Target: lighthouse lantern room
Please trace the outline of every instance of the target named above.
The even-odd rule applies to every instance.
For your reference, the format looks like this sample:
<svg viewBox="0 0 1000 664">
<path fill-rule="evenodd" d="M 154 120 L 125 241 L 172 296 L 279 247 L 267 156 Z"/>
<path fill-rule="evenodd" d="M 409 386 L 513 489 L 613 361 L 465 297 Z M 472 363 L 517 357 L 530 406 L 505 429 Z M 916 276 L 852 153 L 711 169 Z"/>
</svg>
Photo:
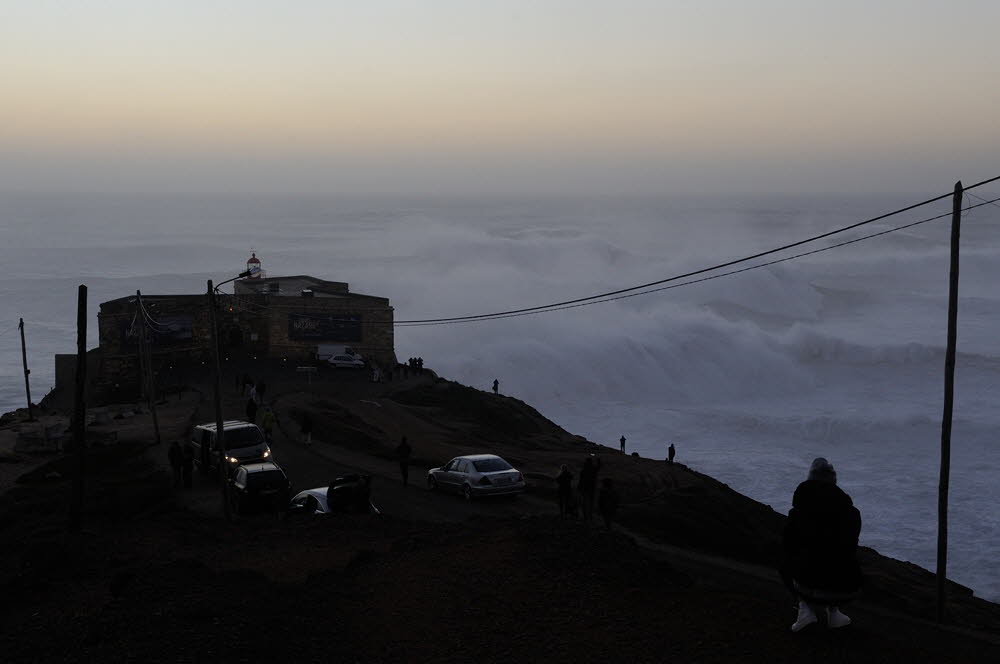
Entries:
<svg viewBox="0 0 1000 664">
<path fill-rule="evenodd" d="M 262 277 L 263 273 L 261 267 L 261 261 L 256 256 L 254 251 L 251 256 L 247 261 L 246 270 L 249 274 L 247 278 L 250 279 L 258 279 Z"/>
</svg>

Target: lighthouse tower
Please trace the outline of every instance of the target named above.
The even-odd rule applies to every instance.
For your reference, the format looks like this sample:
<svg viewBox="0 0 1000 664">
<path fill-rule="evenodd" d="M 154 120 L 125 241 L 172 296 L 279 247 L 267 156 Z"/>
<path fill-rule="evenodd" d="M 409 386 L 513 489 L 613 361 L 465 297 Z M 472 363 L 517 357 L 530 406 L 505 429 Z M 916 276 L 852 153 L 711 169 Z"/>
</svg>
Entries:
<svg viewBox="0 0 1000 664">
<path fill-rule="evenodd" d="M 258 279 L 262 277 L 261 261 L 256 256 L 254 251 L 251 256 L 247 261 L 247 267 L 246 271 L 250 273 L 247 279 Z"/>
</svg>

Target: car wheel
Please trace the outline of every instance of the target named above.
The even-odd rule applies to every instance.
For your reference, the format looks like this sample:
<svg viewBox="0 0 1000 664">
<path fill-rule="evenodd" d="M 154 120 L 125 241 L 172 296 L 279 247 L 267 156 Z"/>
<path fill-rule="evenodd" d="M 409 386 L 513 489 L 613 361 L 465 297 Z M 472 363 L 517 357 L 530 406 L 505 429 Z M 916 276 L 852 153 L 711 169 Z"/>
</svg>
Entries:
<svg viewBox="0 0 1000 664">
<path fill-rule="evenodd" d="M 462 494 L 464 498 L 467 502 L 471 502 L 473 498 L 473 494 L 471 488 L 468 484 L 464 484 L 462 488 Z"/>
<path fill-rule="evenodd" d="M 429 490 L 436 491 L 438 487 L 437 482 L 433 475 L 429 475 L 427 482 Z"/>
</svg>

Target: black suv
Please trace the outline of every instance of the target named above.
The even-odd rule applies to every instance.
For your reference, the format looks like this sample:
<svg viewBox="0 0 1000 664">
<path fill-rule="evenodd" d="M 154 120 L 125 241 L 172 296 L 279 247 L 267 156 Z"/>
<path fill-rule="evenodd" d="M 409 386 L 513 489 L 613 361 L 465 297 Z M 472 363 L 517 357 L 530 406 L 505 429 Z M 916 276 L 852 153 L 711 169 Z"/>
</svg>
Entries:
<svg viewBox="0 0 1000 664">
<path fill-rule="evenodd" d="M 235 512 L 244 513 L 255 511 L 274 511 L 283 510 L 288 502 L 291 488 L 291 484 L 282 468 L 273 462 L 264 462 L 237 466 L 229 480 L 229 491 L 231 504 Z"/>
</svg>

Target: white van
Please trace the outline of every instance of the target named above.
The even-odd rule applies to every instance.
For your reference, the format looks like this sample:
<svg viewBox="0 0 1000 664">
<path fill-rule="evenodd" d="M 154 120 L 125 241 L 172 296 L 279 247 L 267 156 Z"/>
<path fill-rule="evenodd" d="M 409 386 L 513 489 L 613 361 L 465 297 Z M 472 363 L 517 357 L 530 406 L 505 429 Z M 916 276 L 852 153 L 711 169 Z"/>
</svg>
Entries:
<svg viewBox="0 0 1000 664">
<path fill-rule="evenodd" d="M 230 470 L 240 465 L 249 463 L 273 461 L 272 453 L 261 430 L 255 425 L 245 421 L 232 420 L 223 422 L 225 457 Z M 204 469 L 218 468 L 219 448 L 216 438 L 216 422 L 194 426 L 190 443 L 195 462 Z"/>
</svg>

